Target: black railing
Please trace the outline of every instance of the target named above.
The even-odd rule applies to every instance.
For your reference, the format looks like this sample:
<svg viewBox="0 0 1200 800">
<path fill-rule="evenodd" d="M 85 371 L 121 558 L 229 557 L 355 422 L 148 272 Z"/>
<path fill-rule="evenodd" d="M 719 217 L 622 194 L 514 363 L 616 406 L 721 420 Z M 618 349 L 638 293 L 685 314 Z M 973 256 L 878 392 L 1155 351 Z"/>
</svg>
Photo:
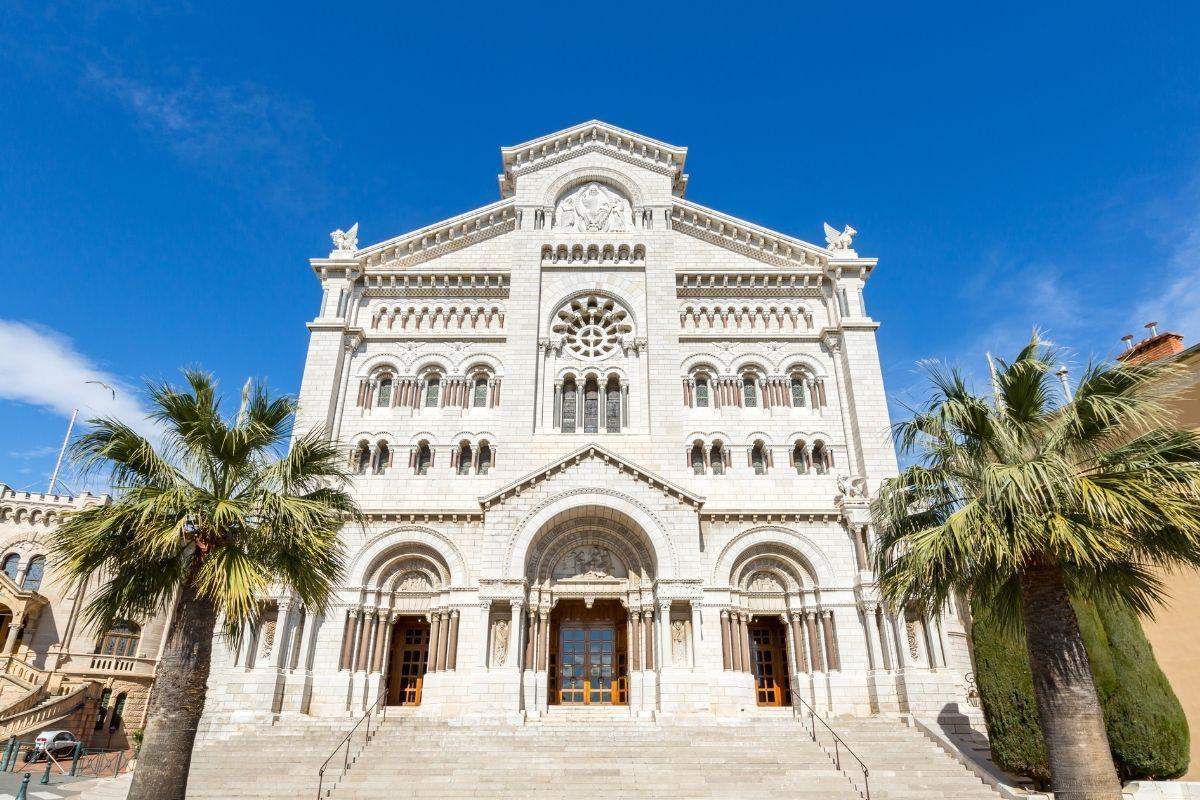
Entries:
<svg viewBox="0 0 1200 800">
<path fill-rule="evenodd" d="M 320 768 L 318 774 L 318 800 L 328 796 L 324 787 L 329 771 L 330 793 L 353 764 L 358 755 L 366 746 L 385 720 L 387 708 L 384 697 L 380 697 L 366 712 L 336 746 Z M 362 743 L 354 749 L 355 741 L 361 735 Z M 379 719 L 372 729 L 372 723 L 377 713 Z"/>
<path fill-rule="evenodd" d="M 797 720 L 804 721 L 802 711 L 807 713 L 809 720 L 809 732 L 813 742 L 832 758 L 837 769 L 845 775 L 855 790 L 866 800 L 870 800 L 869 775 L 869 768 L 848 745 L 800 695 L 795 688 L 792 688 L 793 712 Z M 842 766 L 843 752 L 852 758 L 862 772 L 862 784 L 860 788 L 854 777 L 854 770 Z M 818 721 L 832 742 L 833 752 L 829 753 L 827 746 L 819 738 Z"/>
</svg>

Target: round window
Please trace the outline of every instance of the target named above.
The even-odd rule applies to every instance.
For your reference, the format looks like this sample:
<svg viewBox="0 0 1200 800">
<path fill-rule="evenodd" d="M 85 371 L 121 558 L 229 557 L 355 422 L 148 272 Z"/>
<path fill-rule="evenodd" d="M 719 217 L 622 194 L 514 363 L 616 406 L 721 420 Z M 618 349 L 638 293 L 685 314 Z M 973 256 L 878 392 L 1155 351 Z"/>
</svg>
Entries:
<svg viewBox="0 0 1200 800">
<path fill-rule="evenodd" d="M 619 349 L 622 335 L 633 332 L 628 320 L 628 313 L 611 299 L 594 296 L 585 296 L 572 301 L 560 309 L 551 330 L 562 335 L 565 349 L 572 354 L 585 359 L 603 359 Z"/>
</svg>

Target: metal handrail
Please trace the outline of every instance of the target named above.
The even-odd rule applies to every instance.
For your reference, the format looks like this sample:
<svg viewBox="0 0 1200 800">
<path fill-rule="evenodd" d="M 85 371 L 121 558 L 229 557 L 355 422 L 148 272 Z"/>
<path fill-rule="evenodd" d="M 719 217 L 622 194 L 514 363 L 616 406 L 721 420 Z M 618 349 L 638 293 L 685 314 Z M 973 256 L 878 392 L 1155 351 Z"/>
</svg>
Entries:
<svg viewBox="0 0 1200 800">
<path fill-rule="evenodd" d="M 377 711 L 381 712 L 380 724 L 386 720 L 387 705 L 385 703 L 386 695 L 379 698 L 354 725 L 333 750 L 318 771 L 318 788 L 317 799 L 321 800 L 326 771 L 333 759 L 345 748 L 340 772 L 337 777 L 339 781 L 344 776 L 351 766 L 350 751 L 350 744 L 359 727 L 366 723 L 364 746 L 371 741 L 371 720 Z M 331 789 L 337 785 L 335 781 Z"/>
<path fill-rule="evenodd" d="M 834 742 L 834 751 L 833 758 L 836 768 L 844 774 L 857 791 L 857 787 L 849 771 L 843 768 L 841 762 L 841 752 L 843 748 L 857 763 L 862 772 L 863 778 L 863 788 L 859 793 L 866 800 L 870 800 L 869 777 L 869 768 L 850 747 L 800 695 L 794 687 L 789 687 L 793 702 L 793 713 L 796 719 L 800 719 L 800 715 L 796 713 L 798 708 L 797 703 L 807 710 L 810 718 L 811 728 L 810 734 L 813 742 L 821 746 L 817 736 L 816 721 L 820 722 L 833 738 Z"/>
</svg>

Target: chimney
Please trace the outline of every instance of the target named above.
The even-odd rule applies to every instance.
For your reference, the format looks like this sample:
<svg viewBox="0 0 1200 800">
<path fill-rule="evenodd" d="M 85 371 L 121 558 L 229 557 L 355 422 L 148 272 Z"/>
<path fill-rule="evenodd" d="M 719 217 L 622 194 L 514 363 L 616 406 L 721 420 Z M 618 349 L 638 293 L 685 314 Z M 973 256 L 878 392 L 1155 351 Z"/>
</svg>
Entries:
<svg viewBox="0 0 1200 800">
<path fill-rule="evenodd" d="M 1149 332 L 1149 336 L 1136 344 L 1132 342 L 1133 336 L 1128 334 L 1122 337 L 1127 349 L 1118 355 L 1117 359 L 1123 363 L 1130 364 L 1137 364 L 1153 362 L 1170 357 L 1184 350 L 1183 337 L 1180 333 L 1168 332 L 1158 333 L 1158 321 L 1151 321 L 1144 326 Z"/>
</svg>

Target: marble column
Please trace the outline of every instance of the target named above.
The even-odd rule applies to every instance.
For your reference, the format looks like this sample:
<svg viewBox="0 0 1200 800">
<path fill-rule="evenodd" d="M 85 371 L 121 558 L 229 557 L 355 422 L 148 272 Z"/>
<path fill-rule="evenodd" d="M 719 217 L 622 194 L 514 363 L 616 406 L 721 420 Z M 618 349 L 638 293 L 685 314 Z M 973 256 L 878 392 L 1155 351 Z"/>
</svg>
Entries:
<svg viewBox="0 0 1200 800">
<path fill-rule="evenodd" d="M 539 627 L 539 642 L 537 658 L 537 670 L 545 672 L 548 668 L 549 632 L 549 612 L 543 609 L 538 611 Z"/>
<path fill-rule="evenodd" d="M 811 670 L 808 659 L 808 649 L 805 645 L 805 638 L 802 626 L 802 613 L 793 611 L 790 615 L 790 629 L 795 649 L 796 670 L 800 673 L 809 673 Z"/>
<path fill-rule="evenodd" d="M 537 629 L 536 631 L 537 619 L 536 611 L 531 605 L 525 615 L 525 631 L 524 656 L 522 666 L 523 670 L 533 671 L 536 665 L 535 656 L 535 648 L 537 640 Z"/>
<path fill-rule="evenodd" d="M 730 639 L 731 635 L 730 624 L 730 611 L 722 609 L 720 613 L 722 641 L 722 662 L 723 670 L 733 670 L 732 651 Z"/>
<path fill-rule="evenodd" d="M 440 612 L 431 612 L 429 616 L 430 620 L 430 633 L 427 658 L 427 673 L 433 673 L 438 671 L 438 665 L 440 654 L 439 648 L 441 641 L 442 616 Z"/>
<path fill-rule="evenodd" d="M 631 629 L 630 646 L 630 668 L 634 671 L 641 671 L 643 662 L 643 645 L 641 614 L 635 610 L 630 612 L 629 617 L 629 624 Z"/>
<path fill-rule="evenodd" d="M 753 664 L 751 652 L 749 632 L 749 626 L 751 619 L 749 614 L 743 614 L 740 623 L 740 640 L 742 655 L 743 671 L 749 673 L 753 673 Z"/>
<path fill-rule="evenodd" d="M 450 627 L 450 613 L 447 611 L 440 613 L 441 623 L 439 634 L 437 669 L 440 672 L 446 670 L 448 659 L 448 651 Z"/>
<path fill-rule="evenodd" d="M 489 660 L 491 625 L 491 603 L 488 601 L 481 604 L 481 630 L 480 637 L 481 665 L 486 668 L 489 666 Z"/>
<path fill-rule="evenodd" d="M 659 634 L 660 656 L 660 668 L 674 666 L 673 659 L 671 633 L 671 601 L 667 600 L 659 602 Z"/>
<path fill-rule="evenodd" d="M 889 671 L 893 668 L 894 656 L 890 650 L 886 629 L 885 614 L 883 610 L 880 606 L 876 605 L 873 610 L 872 615 L 872 621 L 874 625 L 875 634 L 880 647 L 880 651 L 882 668 Z"/>
<path fill-rule="evenodd" d="M 453 609 L 450 613 L 450 621 L 448 643 L 448 649 L 446 661 L 446 669 L 456 672 L 458 641 L 459 617 L 460 613 L 458 609 Z"/>
<path fill-rule="evenodd" d="M 817 629 L 817 616 L 816 612 L 807 612 L 805 615 L 805 623 L 813 672 L 825 672 L 825 667 L 819 643 L 819 635 Z"/>
<path fill-rule="evenodd" d="M 342 641 L 342 647 L 339 665 L 339 670 L 349 669 L 350 664 L 353 642 L 355 622 L 355 613 L 353 609 L 347 609 Z M 243 637 L 252 641 L 253 637 L 250 635 Z M 248 661 L 244 658 L 242 661 L 243 665 L 247 665 Z M 7 642 L 4 652 L 8 652 Z"/>
<path fill-rule="evenodd" d="M 272 654 L 273 665 L 279 669 L 284 669 L 287 663 L 286 658 L 288 651 L 288 628 L 292 615 L 293 603 L 292 599 L 280 599 L 277 604 L 276 622 Z"/>
<path fill-rule="evenodd" d="M 825 656 L 827 671 L 841 670 L 836 638 L 835 622 L 832 610 L 825 610 L 821 615 L 822 628 L 824 635 Z"/>
<path fill-rule="evenodd" d="M 692 661 L 691 667 L 695 668 L 700 666 L 701 656 L 702 624 L 701 600 L 692 600 L 690 604 L 691 610 L 691 639 L 692 645 L 691 649 Z"/>
<path fill-rule="evenodd" d="M 355 610 L 355 621 L 352 647 L 351 647 L 349 668 L 351 672 L 357 671 L 359 646 L 365 619 L 365 610 L 361 608 Z"/>
<path fill-rule="evenodd" d="M 508 653 L 508 663 L 519 671 L 521 666 L 520 662 L 521 650 L 521 619 L 524 602 L 523 600 L 510 600 L 510 615 Z"/>
<path fill-rule="evenodd" d="M 372 660 L 371 671 L 376 673 L 383 672 L 386 664 L 386 657 L 391 643 L 392 616 L 390 612 L 381 611 L 376 640 L 375 654 Z"/>
<path fill-rule="evenodd" d="M 643 667 L 646 670 L 653 670 L 655 665 L 654 652 L 653 623 L 654 614 L 653 610 L 642 610 L 643 619 L 642 623 L 644 648 Z"/>
</svg>

